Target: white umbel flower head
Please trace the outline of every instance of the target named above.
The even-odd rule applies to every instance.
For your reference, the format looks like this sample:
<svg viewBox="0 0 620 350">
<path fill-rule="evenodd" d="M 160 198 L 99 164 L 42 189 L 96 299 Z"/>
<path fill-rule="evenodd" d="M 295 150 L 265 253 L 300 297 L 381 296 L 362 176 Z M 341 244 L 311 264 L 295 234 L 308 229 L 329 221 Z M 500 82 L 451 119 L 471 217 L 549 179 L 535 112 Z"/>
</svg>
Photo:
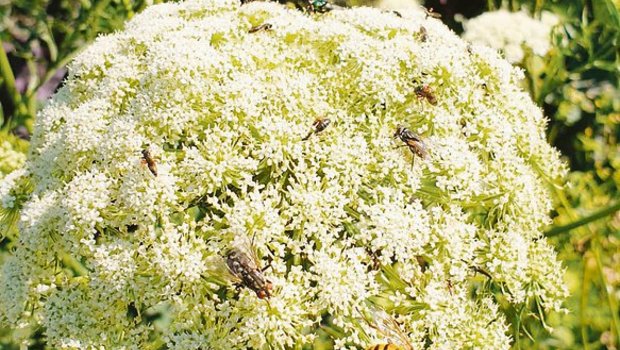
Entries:
<svg viewBox="0 0 620 350">
<path fill-rule="evenodd" d="M 540 19 L 532 18 L 526 11 L 512 12 L 501 8 L 501 10 L 486 12 L 475 18 L 463 22 L 464 29 L 463 38 L 471 43 L 488 46 L 502 51 L 506 59 L 512 63 L 520 63 L 524 57 L 523 45 L 531 50 L 535 55 L 544 56 L 551 47 L 551 30 L 559 21 L 557 16 L 549 12 L 543 12 Z"/>
<path fill-rule="evenodd" d="M 508 325 L 489 289 L 502 290 L 513 304 L 540 299 L 544 307 L 559 308 L 565 294 L 561 267 L 541 233 L 550 209 L 545 181 L 562 177 L 565 170 L 555 150 L 545 143 L 543 114 L 519 87 L 519 72 L 490 49 L 471 48 L 445 26 L 418 9 L 395 14 L 365 7 L 310 15 L 267 2 L 240 3 L 232 0 L 192 0 L 153 6 L 133 18 L 121 32 L 99 38 L 71 63 L 69 79 L 38 116 L 29 157 L 23 169 L 0 186 L 1 205 L 18 213 L 20 233 L 11 256 L 0 270 L 0 327 L 28 322 L 40 326 L 50 347 L 108 348 L 241 349 L 298 349 L 318 341 L 329 341 L 338 349 L 362 348 L 380 342 L 410 343 L 415 347 L 509 349 Z M 377 324 L 398 325 L 401 340 Z M 492 279 L 470 294 L 472 279 Z"/>
</svg>

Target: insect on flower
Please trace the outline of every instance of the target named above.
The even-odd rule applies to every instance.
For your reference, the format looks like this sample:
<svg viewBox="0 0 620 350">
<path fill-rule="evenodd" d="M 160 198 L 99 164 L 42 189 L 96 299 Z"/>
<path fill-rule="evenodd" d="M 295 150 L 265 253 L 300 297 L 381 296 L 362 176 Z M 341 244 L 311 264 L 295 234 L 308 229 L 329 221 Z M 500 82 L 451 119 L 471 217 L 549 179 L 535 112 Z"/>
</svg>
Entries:
<svg viewBox="0 0 620 350">
<path fill-rule="evenodd" d="M 388 344 L 379 344 L 368 347 L 366 350 L 402 350 L 402 348 L 396 345 L 391 343 L 386 343 Z"/>
<path fill-rule="evenodd" d="M 146 164 L 153 175 L 156 176 L 158 175 L 157 170 L 156 164 L 149 150 L 145 148 L 142 152 L 143 159 L 141 160 L 142 164 Z"/>
<path fill-rule="evenodd" d="M 432 89 L 427 85 L 421 85 L 415 88 L 415 93 L 417 96 L 419 100 L 425 99 L 432 105 L 437 105 L 437 100 Z"/>
<path fill-rule="evenodd" d="M 328 12 L 332 10 L 333 10 L 333 5 L 329 4 L 327 0 L 308 0 L 308 8 L 310 12 L 315 13 L 317 12 L 321 13 Z"/>
<path fill-rule="evenodd" d="M 422 42 L 426 42 L 428 39 L 428 34 L 426 29 L 424 26 L 420 26 L 420 28 L 416 34 L 416 35 L 419 39 Z"/>
<path fill-rule="evenodd" d="M 273 25 L 269 23 L 266 23 L 250 28 L 248 32 L 250 33 L 254 33 L 260 31 L 268 31 L 272 29 Z"/>
<path fill-rule="evenodd" d="M 430 17 L 438 19 L 442 17 L 440 13 L 434 12 L 433 8 L 428 8 L 423 7 L 423 9 L 425 13 L 425 19 L 427 19 Z"/>
<path fill-rule="evenodd" d="M 318 118 L 313 122 L 312 127 L 313 125 L 313 130 L 309 132 L 309 134 L 302 139 L 304 141 L 310 138 L 314 133 L 318 133 L 323 131 L 324 130 L 330 125 L 331 121 L 330 119 L 326 118 Z"/>
<path fill-rule="evenodd" d="M 259 299 L 263 299 L 271 297 L 271 293 L 273 286 L 271 282 L 264 276 L 263 271 L 260 267 L 260 262 L 252 245 L 245 247 L 239 246 L 231 248 L 226 255 L 226 263 L 230 272 L 235 278 L 237 284 L 245 287 L 254 291 Z"/>
<path fill-rule="evenodd" d="M 420 136 L 412 132 L 406 127 L 398 126 L 393 138 L 398 138 L 406 144 L 402 146 L 407 146 L 413 154 L 415 160 L 415 156 L 425 159 L 427 155 L 427 148 L 425 144 L 422 140 Z"/>
</svg>

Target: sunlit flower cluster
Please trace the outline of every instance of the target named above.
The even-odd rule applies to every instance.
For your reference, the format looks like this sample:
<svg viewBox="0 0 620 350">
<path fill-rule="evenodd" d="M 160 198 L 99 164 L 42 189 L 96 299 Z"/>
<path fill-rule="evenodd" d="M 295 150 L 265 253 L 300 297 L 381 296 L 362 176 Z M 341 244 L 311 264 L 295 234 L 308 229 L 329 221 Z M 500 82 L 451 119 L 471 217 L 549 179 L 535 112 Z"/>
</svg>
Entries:
<svg viewBox="0 0 620 350">
<path fill-rule="evenodd" d="M 468 41 L 476 44 L 488 46 L 501 51 L 507 60 L 512 63 L 521 63 L 525 55 L 524 48 L 531 50 L 535 55 L 544 56 L 551 47 L 551 30 L 559 21 L 558 17 L 550 12 L 543 12 L 540 19 L 532 18 L 526 11 L 512 12 L 503 9 L 495 11 L 486 12 L 475 18 L 463 22 L 464 29 L 463 38 Z"/>
<path fill-rule="evenodd" d="M 391 10 L 412 9 L 419 9 L 420 3 L 416 0 L 380 0 L 376 5 L 376 7 L 386 10 Z"/>
<path fill-rule="evenodd" d="M 310 15 L 268 2 L 239 3 L 233 0 L 194 0 L 153 6 L 127 23 L 124 31 L 100 38 L 71 63 L 69 79 L 38 116 L 26 166 L 0 184 L 0 202 L 5 213 L 19 213 L 17 248 L 0 270 L 0 326 L 38 325 L 51 348 L 156 348 L 165 344 L 170 349 L 299 349 L 314 342 L 327 342 L 337 349 L 353 349 L 389 342 L 433 349 L 509 349 L 509 325 L 492 293 L 502 293 L 514 306 L 536 299 L 542 308 L 559 308 L 566 292 L 562 282 L 563 270 L 541 232 L 549 220 L 550 201 L 546 185 L 566 172 L 555 150 L 545 142 L 543 114 L 518 86 L 520 73 L 490 49 L 468 45 L 437 20 L 417 9 L 396 14 L 365 7 Z M 261 299 L 248 283 L 235 283 L 226 253 L 233 249 L 257 256 L 259 272 L 270 282 L 270 297 Z M 405 143 L 393 135 L 399 126 L 407 127 L 426 145 L 427 157 L 415 157 Z M 316 118 L 328 118 L 331 123 L 319 133 L 312 125 Z M 143 151 L 148 150 L 157 174 L 148 167 Z M 268 22 L 272 29 L 248 31 Z"/>
</svg>

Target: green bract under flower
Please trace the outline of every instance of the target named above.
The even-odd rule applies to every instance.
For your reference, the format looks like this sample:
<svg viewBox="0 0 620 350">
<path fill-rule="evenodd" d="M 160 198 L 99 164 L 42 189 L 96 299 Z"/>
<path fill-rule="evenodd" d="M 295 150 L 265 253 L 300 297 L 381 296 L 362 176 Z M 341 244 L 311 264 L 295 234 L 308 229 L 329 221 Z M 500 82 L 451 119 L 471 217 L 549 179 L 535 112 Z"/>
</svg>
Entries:
<svg viewBox="0 0 620 350">
<path fill-rule="evenodd" d="M 549 222 L 550 199 L 544 184 L 565 174 L 557 153 L 545 142 L 543 113 L 517 85 L 521 74 L 489 49 L 470 47 L 436 20 L 418 11 L 402 11 L 402 17 L 368 7 L 308 16 L 273 3 L 205 0 L 153 6 L 134 18 L 122 32 L 102 37 L 74 60 L 66 84 L 38 116 L 27 166 L 0 186 L 3 209 L 20 211 L 19 237 L 14 254 L 1 268 L 0 320 L 7 325 L 40 324 L 51 347 L 148 348 L 166 344 L 168 348 L 259 349 L 297 349 L 320 338 L 340 349 L 359 348 L 382 342 L 405 343 L 382 325 L 392 319 L 415 349 L 507 349 L 511 341 L 506 320 L 491 294 L 500 290 L 514 305 L 536 299 L 545 308 L 558 308 L 566 293 L 562 280 L 563 271 L 540 229 Z M 273 287 L 270 299 L 260 299 L 247 285 L 235 288 L 226 267 L 226 251 L 250 241 Z M 394 133 L 402 125 L 421 137 L 429 155 L 417 158 Z M 303 141 L 317 118 L 330 118 L 328 127 Z M 142 161 L 147 148 L 158 168 L 156 177 Z M 273 27 L 249 33 L 250 28 L 267 23 Z"/>
</svg>

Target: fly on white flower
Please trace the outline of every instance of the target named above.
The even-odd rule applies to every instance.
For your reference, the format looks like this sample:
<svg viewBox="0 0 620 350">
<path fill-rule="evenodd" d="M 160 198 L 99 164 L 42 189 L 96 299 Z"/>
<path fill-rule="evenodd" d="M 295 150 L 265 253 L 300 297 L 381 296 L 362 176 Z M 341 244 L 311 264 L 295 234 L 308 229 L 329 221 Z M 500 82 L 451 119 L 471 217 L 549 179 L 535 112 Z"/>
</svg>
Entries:
<svg viewBox="0 0 620 350">
<path fill-rule="evenodd" d="M 268 31 L 272 29 L 273 25 L 269 23 L 265 23 L 251 28 L 248 31 L 248 33 L 255 33 L 261 31 Z"/>
<path fill-rule="evenodd" d="M 412 132 L 407 128 L 400 125 L 393 136 L 394 138 L 398 138 L 406 144 L 401 146 L 407 146 L 412 153 L 414 157 L 417 156 L 423 159 L 427 158 L 427 148 L 425 144 L 422 140 L 420 136 Z M 413 159 L 412 161 L 412 167 L 413 165 Z"/>
<path fill-rule="evenodd" d="M 248 242 L 247 239 L 242 239 L 240 244 L 238 244 L 229 249 L 226 254 L 226 262 L 229 271 L 234 277 L 235 283 L 250 289 L 255 292 L 259 299 L 265 299 L 271 297 L 271 292 L 273 288 L 272 282 L 267 279 L 263 273 L 264 269 L 261 266 L 260 261 L 253 246 L 253 242 Z"/>
<path fill-rule="evenodd" d="M 304 141 L 309 139 L 312 135 L 316 133 L 317 134 L 323 131 L 330 125 L 331 121 L 330 119 L 326 118 L 318 118 L 313 122 L 312 126 L 313 128 L 302 140 Z"/>
<path fill-rule="evenodd" d="M 415 92 L 419 100 L 423 100 L 423 99 L 427 100 L 430 104 L 434 106 L 437 105 L 437 99 L 432 89 L 429 85 L 422 85 L 415 88 Z M 421 26 L 421 34 L 423 38 L 427 38 L 426 30 L 422 27 Z M 422 40 L 426 42 L 427 39 Z M 423 32 L 422 30 L 423 28 L 424 30 Z"/>
<path fill-rule="evenodd" d="M 495 301 L 466 293 L 473 274 L 467 262 L 474 261 L 506 288 L 500 293 L 513 304 L 542 299 L 542 307 L 558 309 L 566 295 L 561 268 L 551 245 L 543 239 L 533 241 L 550 220 L 551 201 L 543 178 L 560 178 L 564 171 L 557 153 L 545 142 L 544 116 L 518 84 L 520 74 L 492 50 L 474 45 L 470 55 L 465 42 L 419 9 L 398 9 L 398 15 L 371 8 L 354 8 L 317 16 L 291 10 L 274 2 L 226 0 L 190 0 L 151 6 L 133 17 L 123 31 L 100 37 L 70 63 L 70 78 L 37 116 L 35 131 L 25 169 L 0 181 L 0 205 L 20 230 L 9 259 L 0 259 L 0 320 L 0 329 L 25 323 L 44 328 L 47 347 L 120 348 L 191 348 L 284 350 L 307 348 L 326 333 L 316 323 L 330 320 L 328 339 L 336 350 L 362 345 L 387 350 L 431 347 L 445 349 L 479 348 L 510 349 L 511 339 L 507 322 Z M 167 330 L 126 317 L 129 302 L 166 310 Z M 84 268 L 84 281 L 75 281 L 71 268 L 59 270 L 48 262 L 68 252 Z M 370 325 L 355 310 L 378 297 L 390 304 L 389 318 L 366 311 Z M 423 171 L 409 171 L 407 161 L 390 146 L 408 147 L 414 158 L 425 158 Z M 110 230 L 138 223 L 141 229 L 92 241 L 95 229 Z M 368 251 L 377 253 L 381 268 L 369 269 Z M 157 182 L 151 169 L 136 163 L 149 157 L 156 163 Z M 264 27 L 248 35 L 251 25 L 272 24 L 271 32 Z M 326 0 L 312 0 L 315 10 L 329 7 Z M 423 25 L 428 41 L 416 40 Z M 160 148 L 183 143 L 183 150 Z M 47 292 L 33 287 L 50 284 Z M 343 232 L 351 242 L 342 242 Z"/>
<path fill-rule="evenodd" d="M 154 176 L 158 176 L 156 163 L 148 149 L 143 149 L 142 152 L 143 159 L 141 161 L 142 164 L 147 165 L 149 170 Z"/>
<path fill-rule="evenodd" d="M 434 10 L 432 7 L 427 9 L 428 8 L 423 7 L 422 8 L 425 13 L 425 18 L 428 19 L 429 17 L 438 19 L 442 17 L 440 13 L 434 12 Z"/>
</svg>

